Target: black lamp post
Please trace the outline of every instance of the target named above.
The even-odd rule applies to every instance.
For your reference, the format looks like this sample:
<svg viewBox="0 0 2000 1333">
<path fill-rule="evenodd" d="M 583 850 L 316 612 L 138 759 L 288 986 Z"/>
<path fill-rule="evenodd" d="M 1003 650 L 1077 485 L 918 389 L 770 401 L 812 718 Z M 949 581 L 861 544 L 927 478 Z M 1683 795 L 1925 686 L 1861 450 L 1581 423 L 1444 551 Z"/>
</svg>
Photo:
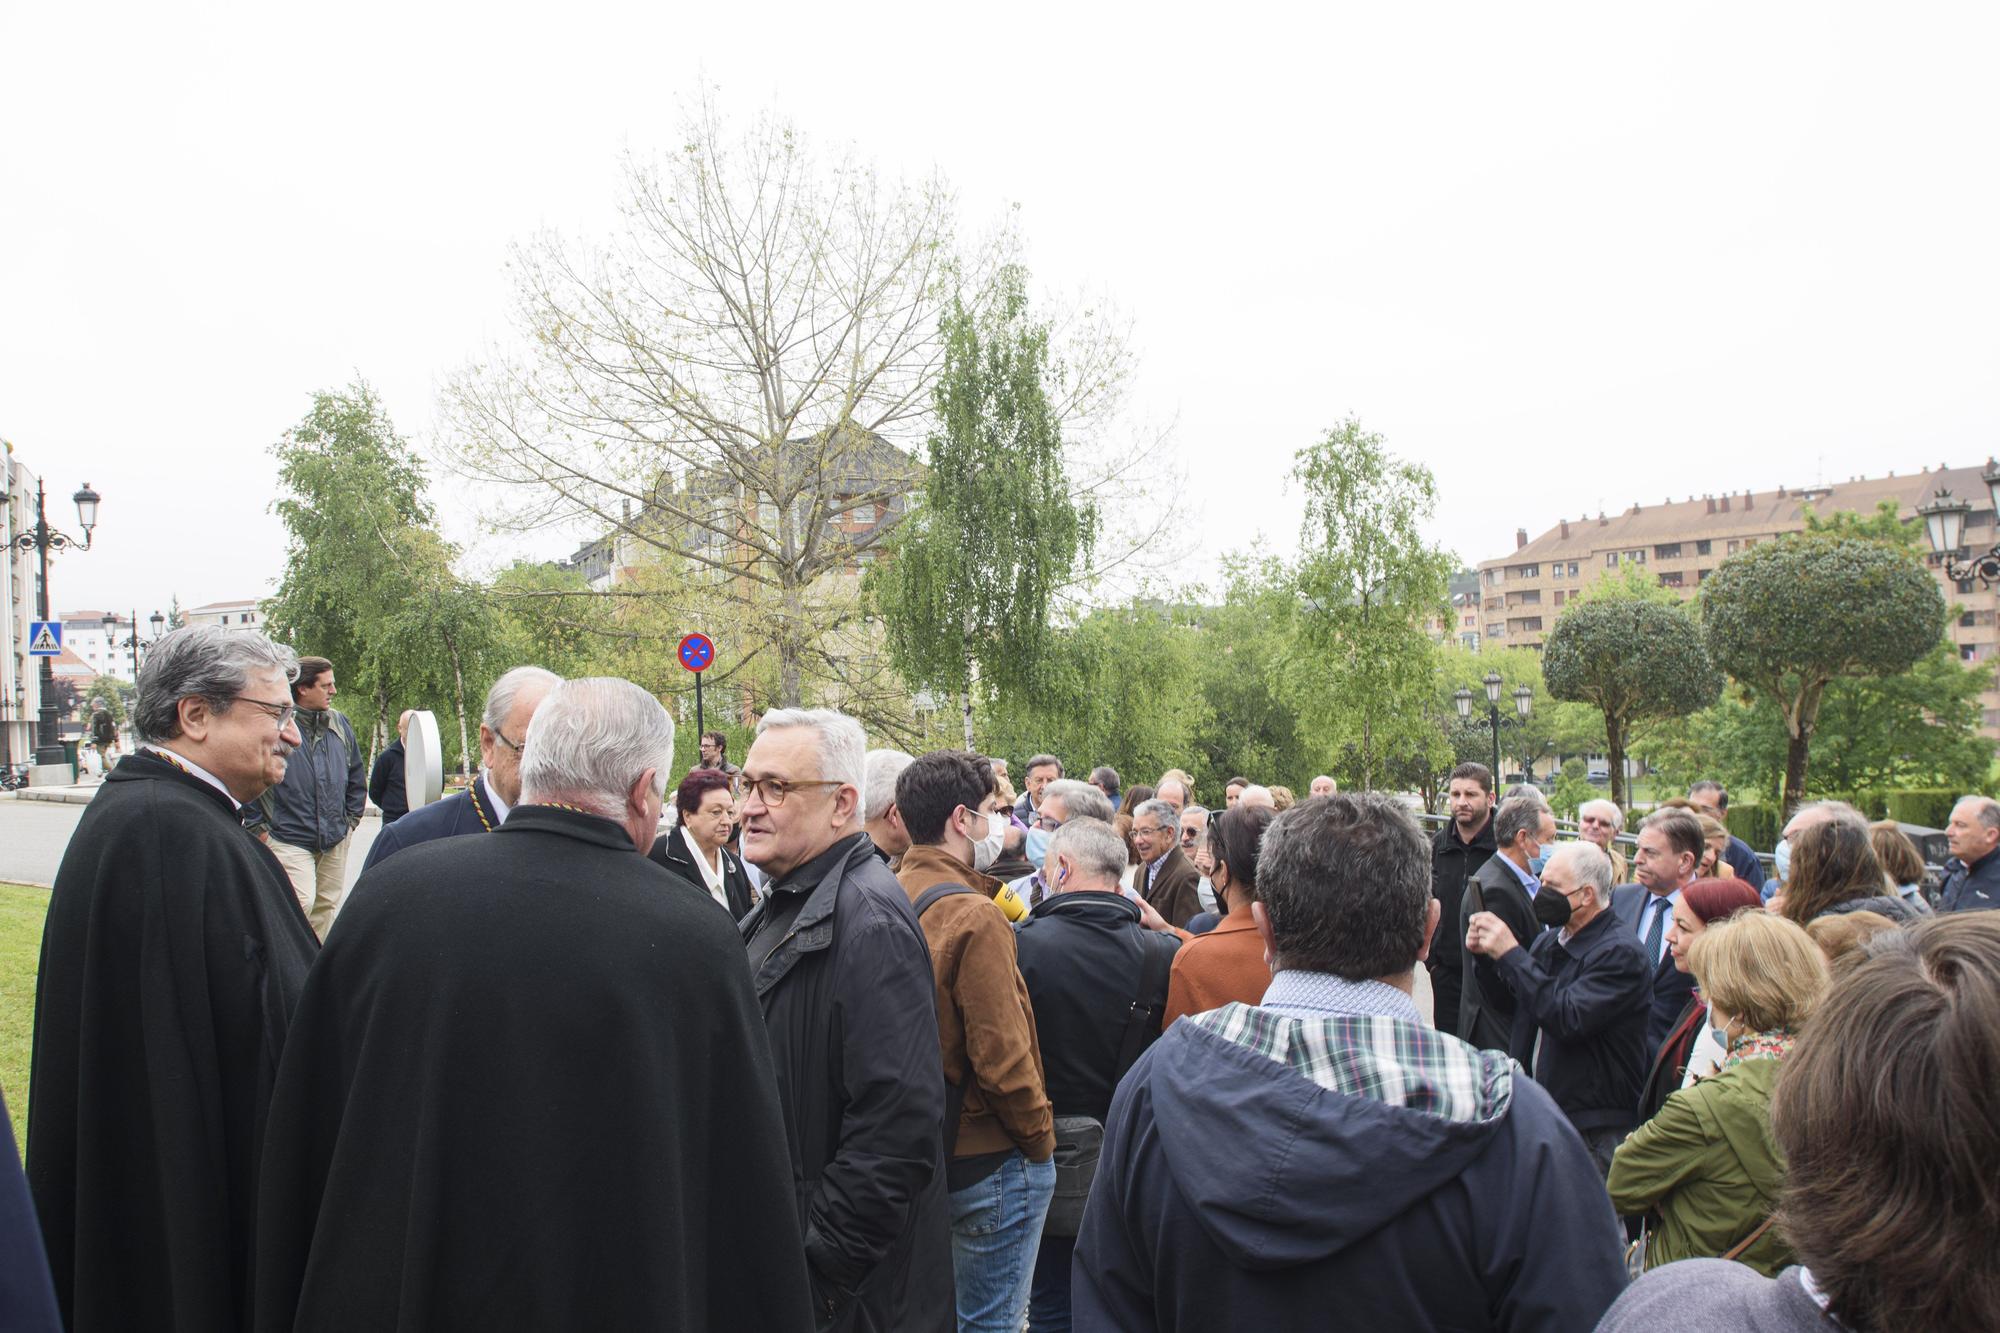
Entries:
<svg viewBox="0 0 2000 1333">
<path fill-rule="evenodd" d="M 1503 722 L 1498 705 L 1504 683 L 1497 671 L 1490 671 L 1482 680 L 1489 705 L 1488 721 L 1492 732 L 1493 752 L 1493 778 L 1497 788 L 1501 781 L 1500 732 Z M 1524 684 L 1516 689 L 1513 694 L 1519 721 L 1524 723 L 1532 711 L 1532 689 Z M 1469 688 L 1462 687 L 1454 693 L 1454 701 L 1460 718 L 1470 719 L 1474 695 Z"/>
<path fill-rule="evenodd" d="M 1932 551 L 1940 557 L 1948 578 L 1955 582 L 1964 582 L 1976 577 L 1988 587 L 2000 582 L 2000 544 L 1976 556 L 1969 556 L 1966 565 L 1957 563 L 1956 556 L 1961 547 L 1966 521 L 1973 509 L 1970 503 L 1956 499 L 1948 488 L 1940 488 L 1929 503 L 1917 506 L 1916 512 L 1923 520 Z M 1990 459 L 1981 479 L 1986 484 L 1996 511 L 2000 511 L 2000 464 Z"/>
<path fill-rule="evenodd" d="M 101 496 L 86 483 L 73 497 L 84 537 L 81 542 L 49 527 L 46 516 L 44 487 L 38 479 L 36 501 L 36 521 L 34 530 L 13 539 L 20 550 L 37 550 L 40 561 L 38 596 L 38 615 L 43 622 L 51 619 L 48 564 L 50 552 L 68 549 L 89 550 Z M 38 766 L 64 764 L 65 755 L 57 734 L 55 694 L 52 657 L 44 656 L 40 660 L 40 709 L 35 762 Z"/>
<path fill-rule="evenodd" d="M 142 652 L 161 636 L 165 620 L 164 616 L 156 610 L 148 619 L 152 632 L 150 639 L 140 639 L 138 631 L 139 623 L 135 609 L 129 622 L 122 622 L 114 613 L 108 612 L 104 617 L 104 623 L 112 648 L 125 648 L 130 650 L 133 676 L 135 685 L 142 665 Z M 131 632 L 129 637 L 121 644 L 117 640 L 119 623 L 129 623 Z"/>
</svg>

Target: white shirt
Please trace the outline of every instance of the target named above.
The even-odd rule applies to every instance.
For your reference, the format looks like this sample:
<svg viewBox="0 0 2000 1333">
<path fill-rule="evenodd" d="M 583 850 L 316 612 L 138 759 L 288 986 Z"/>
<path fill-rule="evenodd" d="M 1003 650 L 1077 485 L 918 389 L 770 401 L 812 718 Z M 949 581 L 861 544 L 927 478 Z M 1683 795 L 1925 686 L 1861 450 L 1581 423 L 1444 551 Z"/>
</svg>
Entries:
<svg viewBox="0 0 2000 1333">
<path fill-rule="evenodd" d="M 220 780 L 186 756 L 161 746 L 148 745 L 142 747 L 166 758 L 167 762 L 174 764 L 216 789 L 229 799 L 233 809 L 242 806 Z"/>
<path fill-rule="evenodd" d="M 480 776 L 495 817 L 496 824 L 503 824 L 510 812 L 511 807 L 498 793 L 493 785 L 489 771 L 482 769 Z"/>
<path fill-rule="evenodd" d="M 1645 890 L 1645 897 L 1640 906 L 1635 931 L 1636 937 L 1643 946 L 1648 936 L 1653 915 L 1661 910 L 1654 905 L 1663 900 L 1649 890 Z M 1651 961 L 1656 965 L 1668 955 L 1669 947 L 1666 938 L 1666 930 L 1671 924 L 1672 905 L 1677 905 L 1681 898 L 1681 889 L 1677 888 L 1663 899 L 1669 904 L 1662 922 L 1660 941 L 1656 955 Z"/>
<path fill-rule="evenodd" d="M 707 857 L 687 827 L 683 824 L 678 832 L 703 878 L 710 893 L 717 903 L 727 909 L 728 905 L 721 865 L 721 854 L 719 848 L 716 859 L 717 864 L 712 867 Z"/>
</svg>

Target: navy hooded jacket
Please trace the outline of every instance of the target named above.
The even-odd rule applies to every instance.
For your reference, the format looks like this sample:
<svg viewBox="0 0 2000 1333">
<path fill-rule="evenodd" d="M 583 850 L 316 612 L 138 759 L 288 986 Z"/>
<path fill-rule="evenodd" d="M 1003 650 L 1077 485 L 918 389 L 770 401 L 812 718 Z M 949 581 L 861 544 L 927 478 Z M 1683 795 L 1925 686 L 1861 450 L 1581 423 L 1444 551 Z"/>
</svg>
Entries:
<svg viewBox="0 0 2000 1333">
<path fill-rule="evenodd" d="M 1582 1141 L 1552 1100 L 1504 1057 L 1398 1018 L 1299 1018 L 1269 1010 L 1249 1011 L 1308 1032 L 1323 1025 L 1348 1074 L 1374 1087 L 1368 1095 L 1335 1091 L 1233 1036 L 1235 1005 L 1178 1022 L 1135 1065 L 1115 1097 L 1072 1271 L 1077 1330 L 1507 1330 L 1590 1329 L 1626 1285 L 1617 1221 Z M 1446 1114 L 1411 1108 L 1447 1085 L 1456 1090 Z M 1348 1042 L 1358 1023 L 1369 1031 L 1369 1049 Z M 1400 1052 L 1420 1052 L 1430 1070 L 1398 1061 Z M 1450 1071 L 1449 1084 L 1431 1075 L 1441 1065 Z"/>
</svg>

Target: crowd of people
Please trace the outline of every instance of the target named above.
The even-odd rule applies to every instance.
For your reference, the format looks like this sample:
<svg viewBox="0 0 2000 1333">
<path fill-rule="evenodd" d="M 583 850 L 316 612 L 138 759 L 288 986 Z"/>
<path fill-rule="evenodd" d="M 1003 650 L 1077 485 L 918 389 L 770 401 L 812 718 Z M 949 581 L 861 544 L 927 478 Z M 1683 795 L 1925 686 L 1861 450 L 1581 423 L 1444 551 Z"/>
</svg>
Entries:
<svg viewBox="0 0 2000 1333">
<path fill-rule="evenodd" d="M 167 635 L 149 653 L 133 721 L 140 745 L 114 768 L 74 834 L 52 894 L 39 979 L 25 1184 L 0 1180 L 0 1325 L 97 1330 L 1354 1328 L 1943 1330 L 2000 1327 L 2000 1278 L 1976 1260 L 2000 1216 L 2000 913 L 2000 803 L 1967 796 L 1947 829 L 1955 861 L 1937 888 L 1902 832 L 1827 801 L 1794 812 L 1771 875 L 1726 824 L 1727 792 L 1707 782 L 1639 818 L 1594 800 L 1566 838 L 1541 792 L 1460 765 L 1434 836 L 1397 797 L 1230 779 L 1211 808 L 1181 769 L 1130 787 L 1108 766 L 1075 780 L 1055 754 L 1029 756 L 1017 793 L 1004 758 L 871 748 L 858 721 L 828 709 L 767 711 L 739 768 L 716 732 L 679 774 L 669 714 L 637 685 L 516 667 L 492 686 L 480 722 L 480 778 L 447 799 L 389 814 L 350 893 L 339 868 L 359 816 L 361 756 L 333 700 L 333 667 L 248 633 L 196 626 Z M 367 789 L 404 796 L 393 762 Z"/>
</svg>

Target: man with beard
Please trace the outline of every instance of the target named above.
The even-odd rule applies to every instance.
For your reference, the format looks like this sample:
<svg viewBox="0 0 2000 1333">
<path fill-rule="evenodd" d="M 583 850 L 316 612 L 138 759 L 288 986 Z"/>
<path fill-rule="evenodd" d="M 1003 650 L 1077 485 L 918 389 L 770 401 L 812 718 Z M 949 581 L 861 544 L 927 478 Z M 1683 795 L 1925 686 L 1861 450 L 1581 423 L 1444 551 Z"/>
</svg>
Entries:
<svg viewBox="0 0 2000 1333">
<path fill-rule="evenodd" d="M 197 625 L 167 634 L 148 653 L 133 719 L 142 747 L 108 775 L 70 840 L 51 896 L 38 977 L 27 1164 L 62 1314 L 71 1333 L 235 1330 L 247 1325 L 251 1232 L 264 1123 L 279 1052 L 317 944 L 283 867 L 241 824 L 241 809 L 283 778 L 289 752 L 299 741 L 288 684 L 298 669 L 292 652 L 255 633 Z"/>
<path fill-rule="evenodd" d="M 812 1322 L 771 1055 L 732 922 L 647 857 L 661 813 L 675 729 L 659 702 L 629 681 L 595 678 L 558 684 L 542 704 L 522 758 L 520 801 L 496 836 L 434 842 L 408 850 L 362 878 L 304 989 L 273 1093 L 257 1228 L 256 1327 L 271 1333 L 345 1330 L 805 1330 Z"/>
</svg>

